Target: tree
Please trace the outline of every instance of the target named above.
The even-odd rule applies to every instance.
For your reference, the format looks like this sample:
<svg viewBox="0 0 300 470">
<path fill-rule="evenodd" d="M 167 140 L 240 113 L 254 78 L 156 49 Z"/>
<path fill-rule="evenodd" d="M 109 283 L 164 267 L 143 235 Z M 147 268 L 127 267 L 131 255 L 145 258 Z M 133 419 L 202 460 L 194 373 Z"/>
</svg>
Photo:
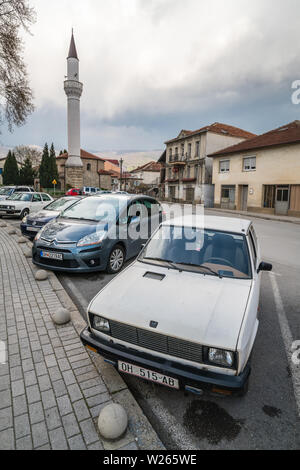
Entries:
<svg viewBox="0 0 300 470">
<path fill-rule="evenodd" d="M 35 23 L 35 15 L 34 11 L 29 5 L 28 0 L 0 0 L 0 100 L 1 104 L 0 109 L 0 126 L 6 119 L 10 132 L 14 125 L 19 126 L 25 123 L 26 119 L 33 111 L 33 96 L 29 85 L 26 67 L 23 57 L 23 43 L 20 36 L 23 29 L 29 32 L 29 25 Z"/>
<path fill-rule="evenodd" d="M 32 164 L 30 159 L 28 156 L 20 170 L 19 175 L 19 182 L 20 184 L 33 185 L 35 176 L 36 174 L 35 170 L 32 168 Z"/>
<path fill-rule="evenodd" d="M 36 148 L 32 146 L 21 146 L 14 147 L 13 151 L 15 154 L 16 158 L 19 163 L 25 163 L 26 159 L 29 158 L 33 167 L 37 167 L 40 165 L 42 157 L 42 152 Z"/>
<path fill-rule="evenodd" d="M 9 151 L 4 165 L 3 174 L 3 184 L 6 185 L 14 185 L 18 184 L 19 180 L 19 171 L 17 163 L 15 156 L 13 152 Z"/>
<path fill-rule="evenodd" d="M 49 162 L 49 172 L 50 188 L 52 185 L 52 181 L 55 180 L 58 182 L 58 172 L 56 160 L 56 156 L 53 142 L 50 149 Z"/>
<path fill-rule="evenodd" d="M 43 188 L 48 188 L 51 186 L 47 186 L 49 181 L 49 176 L 50 164 L 49 160 L 50 160 L 49 156 L 49 152 L 47 142 L 44 147 L 41 164 L 40 163 L 39 171 L 40 183 Z"/>
</svg>

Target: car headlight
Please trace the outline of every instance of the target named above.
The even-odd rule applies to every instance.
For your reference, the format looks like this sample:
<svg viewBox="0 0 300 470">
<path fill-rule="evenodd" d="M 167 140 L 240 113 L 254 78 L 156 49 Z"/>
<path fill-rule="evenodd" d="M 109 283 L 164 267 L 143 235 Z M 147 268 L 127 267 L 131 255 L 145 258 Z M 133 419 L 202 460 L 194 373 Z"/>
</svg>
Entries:
<svg viewBox="0 0 300 470">
<path fill-rule="evenodd" d="M 209 362 L 223 366 L 227 367 L 231 367 L 233 366 L 234 358 L 234 353 L 229 351 L 213 348 L 209 348 L 208 355 Z"/>
<path fill-rule="evenodd" d="M 103 240 L 107 233 L 106 231 L 98 231 L 100 232 L 95 232 L 92 234 L 88 235 L 84 237 L 78 241 L 77 246 L 80 247 L 94 245 L 100 244 Z"/>
<path fill-rule="evenodd" d="M 39 240 L 44 230 L 45 226 L 36 234 L 36 235 L 34 239 L 34 241 L 35 241 Z"/>
<path fill-rule="evenodd" d="M 25 223 L 23 224 L 27 223 L 27 216 L 26 216 L 22 219 L 22 223 Z"/>
<path fill-rule="evenodd" d="M 93 315 L 92 320 L 92 328 L 93 328 L 104 333 L 110 333 L 110 325 L 108 320 L 102 317 L 95 315 Z"/>
</svg>

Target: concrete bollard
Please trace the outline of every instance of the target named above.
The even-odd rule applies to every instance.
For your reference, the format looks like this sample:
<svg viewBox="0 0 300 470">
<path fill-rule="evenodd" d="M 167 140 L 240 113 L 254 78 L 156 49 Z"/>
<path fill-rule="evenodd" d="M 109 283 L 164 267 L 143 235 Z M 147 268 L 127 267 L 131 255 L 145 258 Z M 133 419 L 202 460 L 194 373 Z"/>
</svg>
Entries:
<svg viewBox="0 0 300 470">
<path fill-rule="evenodd" d="M 12 235 L 16 234 L 16 230 L 14 228 L 10 228 L 7 233 L 10 235 Z"/>
<path fill-rule="evenodd" d="M 63 308 L 61 308 L 51 316 L 54 323 L 58 325 L 62 325 L 67 323 L 69 322 L 71 318 L 70 313 L 67 309 Z"/>
<path fill-rule="evenodd" d="M 5 222 L 1 221 L 0 223 L 0 227 L 4 227 L 3 228 L 7 226 L 7 224 Z"/>
<path fill-rule="evenodd" d="M 115 440 L 121 437 L 125 432 L 127 428 L 128 423 L 128 419 L 127 414 L 124 408 L 120 405 L 116 403 L 112 403 L 103 408 L 100 413 L 98 420 L 98 428 L 101 435 L 106 439 Z"/>
<path fill-rule="evenodd" d="M 27 258 L 31 258 L 32 256 L 32 250 L 28 248 L 24 250 L 24 256 Z"/>
<path fill-rule="evenodd" d="M 35 279 L 39 281 L 42 281 L 47 279 L 48 278 L 48 274 L 47 271 L 43 270 L 38 270 L 35 274 Z"/>
<path fill-rule="evenodd" d="M 17 243 L 22 244 L 27 243 L 27 239 L 25 237 L 21 236 L 19 238 L 18 236 Z"/>
</svg>

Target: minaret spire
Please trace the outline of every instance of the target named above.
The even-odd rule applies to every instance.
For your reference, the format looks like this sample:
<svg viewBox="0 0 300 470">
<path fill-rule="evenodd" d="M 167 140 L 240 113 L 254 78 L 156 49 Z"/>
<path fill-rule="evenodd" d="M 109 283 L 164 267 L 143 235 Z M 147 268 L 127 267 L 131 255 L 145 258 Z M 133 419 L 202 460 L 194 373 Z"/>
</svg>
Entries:
<svg viewBox="0 0 300 470">
<path fill-rule="evenodd" d="M 69 184 L 73 187 L 82 187 L 82 166 L 83 166 L 80 155 L 80 99 L 84 85 L 79 80 L 79 61 L 75 44 L 74 36 L 72 27 L 72 32 L 70 46 L 67 61 L 67 78 L 64 83 L 64 89 L 67 96 L 68 104 L 68 158 L 66 164 L 66 172 L 66 178 L 65 185 Z M 72 175 L 73 181 L 68 181 L 68 174 Z M 79 170 L 81 170 L 81 176 L 78 180 Z"/>
</svg>

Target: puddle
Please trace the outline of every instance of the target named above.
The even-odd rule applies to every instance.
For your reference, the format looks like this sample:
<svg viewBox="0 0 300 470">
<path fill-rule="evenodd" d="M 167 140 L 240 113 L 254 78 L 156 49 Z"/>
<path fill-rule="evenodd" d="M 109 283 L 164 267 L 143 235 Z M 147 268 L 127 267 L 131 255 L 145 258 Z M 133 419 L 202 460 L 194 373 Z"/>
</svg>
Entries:
<svg viewBox="0 0 300 470">
<path fill-rule="evenodd" d="M 264 405 L 262 409 L 264 413 L 270 417 L 274 418 L 275 417 L 279 417 L 281 414 L 281 410 L 271 406 L 265 405 Z"/>
<path fill-rule="evenodd" d="M 199 439 L 206 439 L 211 444 L 218 444 L 223 439 L 230 441 L 234 440 L 240 432 L 242 426 L 242 421 L 236 420 L 224 409 L 217 404 L 213 402 L 201 400 L 195 400 L 190 403 L 184 415 L 184 426 Z"/>
</svg>

